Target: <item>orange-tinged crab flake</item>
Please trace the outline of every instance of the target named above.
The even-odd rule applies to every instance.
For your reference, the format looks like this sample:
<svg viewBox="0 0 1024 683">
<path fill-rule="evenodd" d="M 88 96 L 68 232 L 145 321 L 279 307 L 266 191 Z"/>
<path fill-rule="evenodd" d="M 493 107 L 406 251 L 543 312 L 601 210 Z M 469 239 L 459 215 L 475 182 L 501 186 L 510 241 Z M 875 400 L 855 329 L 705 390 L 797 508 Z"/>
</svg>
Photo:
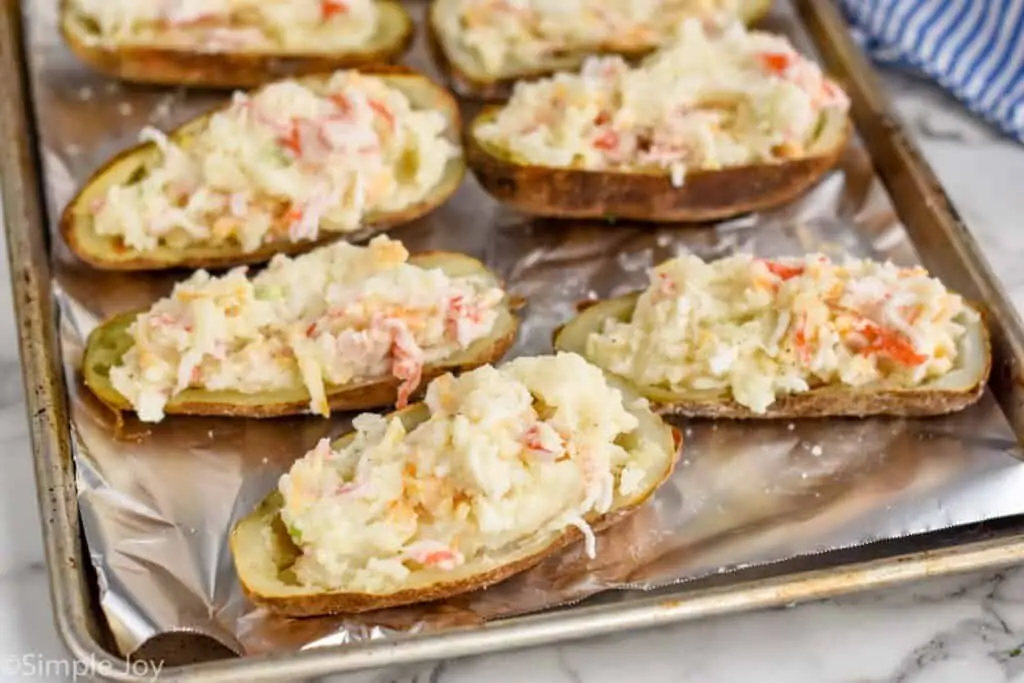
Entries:
<svg viewBox="0 0 1024 683">
<path fill-rule="evenodd" d="M 876 354 L 885 356 L 900 364 L 907 366 L 917 366 L 927 361 L 928 357 L 918 353 L 910 340 L 900 333 L 874 325 L 868 325 L 858 331 L 867 339 L 867 345 L 861 352 L 867 354 Z"/>
</svg>

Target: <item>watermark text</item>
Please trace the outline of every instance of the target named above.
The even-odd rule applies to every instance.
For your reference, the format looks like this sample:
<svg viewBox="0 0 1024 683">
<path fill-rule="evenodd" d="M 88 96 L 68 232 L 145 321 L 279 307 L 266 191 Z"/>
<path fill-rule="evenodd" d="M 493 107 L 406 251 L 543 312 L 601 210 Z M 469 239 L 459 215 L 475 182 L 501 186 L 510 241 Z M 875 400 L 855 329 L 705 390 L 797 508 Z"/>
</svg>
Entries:
<svg viewBox="0 0 1024 683">
<path fill-rule="evenodd" d="M 0 655 L 0 680 L 60 679 L 70 681 L 85 681 L 94 676 L 107 677 L 118 674 L 127 675 L 140 681 L 157 680 L 165 664 L 161 661 L 137 660 L 129 659 L 124 661 L 102 660 L 92 657 L 86 659 L 58 658 L 50 657 L 37 653 L 26 653 L 19 655 Z"/>
</svg>

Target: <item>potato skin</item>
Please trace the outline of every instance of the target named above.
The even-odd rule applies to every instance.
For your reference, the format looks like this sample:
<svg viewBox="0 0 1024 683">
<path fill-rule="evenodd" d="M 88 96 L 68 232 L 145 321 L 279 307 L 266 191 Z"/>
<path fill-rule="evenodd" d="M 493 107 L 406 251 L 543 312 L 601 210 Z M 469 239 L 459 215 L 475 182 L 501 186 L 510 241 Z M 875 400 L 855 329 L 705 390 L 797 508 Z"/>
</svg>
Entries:
<svg viewBox="0 0 1024 683">
<path fill-rule="evenodd" d="M 854 388 L 842 386 L 827 386 L 814 388 L 806 392 L 779 395 L 764 413 L 757 413 L 730 398 L 687 398 L 676 395 L 671 401 L 663 399 L 664 390 L 633 385 L 636 390 L 650 400 L 656 412 L 662 415 L 675 415 L 698 418 L 750 420 L 880 416 L 911 417 L 937 416 L 962 410 L 978 401 L 984 392 L 992 364 L 990 337 L 982 315 L 979 310 L 979 324 L 984 361 L 970 385 L 956 388 Z M 574 352 L 587 357 L 580 341 L 592 331 L 594 322 L 611 316 L 622 319 L 622 314 L 631 315 L 638 293 L 606 301 L 588 302 L 576 318 L 557 329 L 552 343 L 557 350 Z"/>
<path fill-rule="evenodd" d="M 489 587 L 535 566 L 551 555 L 585 538 L 576 527 L 570 527 L 541 551 L 474 576 L 460 580 L 438 584 L 420 589 L 403 590 L 385 595 L 379 595 L 348 592 L 332 592 L 282 596 L 261 594 L 246 583 L 245 576 L 238 576 L 244 592 L 252 602 L 283 616 L 300 618 L 336 614 L 353 614 L 412 604 L 432 602 Z M 652 489 L 648 495 L 633 504 L 602 516 L 590 523 L 593 531 L 597 533 L 623 521 L 640 507 L 656 489 Z M 233 532 L 230 539 L 233 555 L 244 551 L 236 548 L 236 536 Z M 670 469 L 665 478 L 672 474 Z"/>
<path fill-rule="evenodd" d="M 482 187 L 496 199 L 524 213 L 538 217 L 577 219 L 621 219 L 646 222 L 700 222 L 720 220 L 785 204 L 803 194 L 821 179 L 838 161 L 849 135 L 849 125 L 836 145 L 819 155 L 777 164 L 763 164 L 687 173 L 683 187 L 674 187 L 668 174 L 571 169 L 522 164 L 499 157 L 478 140 L 473 130 L 490 114 L 486 111 L 471 124 L 465 144 L 468 164 Z"/>
<path fill-rule="evenodd" d="M 173 269 L 224 269 L 236 266 L 260 264 L 269 260 L 278 253 L 290 256 L 301 254 L 339 239 L 334 235 L 314 240 L 299 242 L 287 240 L 272 240 L 250 252 L 245 252 L 240 249 L 209 250 L 210 253 L 188 256 L 172 262 L 150 256 L 139 256 L 125 261 L 114 261 L 106 259 L 84 246 L 82 236 L 72 216 L 66 210 L 60 221 L 60 231 L 70 249 L 78 258 L 92 267 L 100 270 L 139 271 Z M 388 224 L 380 223 L 373 228 L 344 234 L 348 241 L 357 242 L 368 238 L 387 228 Z"/>
<path fill-rule="evenodd" d="M 897 390 L 867 391 L 845 390 L 814 390 L 801 394 L 780 395 L 765 413 L 756 413 L 732 400 L 713 402 L 684 400 L 658 406 L 658 414 L 715 419 L 795 419 L 803 418 L 887 416 L 896 417 L 925 417 L 942 415 L 963 410 L 980 399 L 986 386 L 985 381 L 980 380 L 976 384 L 962 391 L 942 390 Z"/>
<path fill-rule="evenodd" d="M 87 338 L 82 364 L 83 382 L 100 401 L 116 412 L 134 412 L 131 403 L 114 388 L 109 379 L 109 370 L 133 344 L 126 330 L 140 312 L 136 311 L 115 316 L 94 329 Z M 235 395 L 236 401 L 191 400 L 174 398 L 165 407 L 166 415 L 177 415 L 267 418 L 308 413 L 310 396 L 304 389 L 295 391 L 276 392 L 272 400 L 259 400 L 260 394 L 241 394 L 237 392 L 215 392 L 224 395 Z M 467 355 L 468 349 L 459 353 L 459 358 L 433 365 L 424 366 L 420 388 L 425 387 L 430 380 L 446 373 L 466 371 L 497 360 L 504 356 L 515 342 L 519 322 L 513 311 L 513 301 L 507 298 L 501 307 L 502 313 L 491 336 L 477 342 L 480 346 Z M 354 411 L 393 405 L 396 400 L 400 383 L 396 378 L 388 377 L 347 386 L 327 386 L 328 405 L 332 411 Z M 481 262 L 464 255 L 444 252 L 428 252 L 413 256 L 409 262 L 429 267 L 451 263 L 454 268 L 488 273 Z M 207 392 L 192 389 L 185 393 L 202 394 Z"/>
<path fill-rule="evenodd" d="M 529 70 L 520 72 L 513 76 L 497 77 L 489 79 L 474 77 L 451 60 L 434 18 L 437 0 L 431 0 L 425 28 L 428 50 L 438 70 L 442 73 L 452 89 L 462 97 L 485 102 L 502 102 L 509 98 L 517 82 L 533 80 L 550 76 L 559 71 L 574 70 L 580 66 L 586 57 L 597 55 L 618 55 L 628 60 L 638 60 L 654 52 L 656 48 L 639 49 L 627 48 L 612 42 L 581 51 L 573 56 L 574 64 L 562 64 L 554 68 Z M 757 23 L 767 15 L 771 8 L 772 0 L 752 0 L 743 19 L 744 24 L 751 25 Z"/>
<path fill-rule="evenodd" d="M 370 50 L 331 54 L 286 54 L 189 51 L 171 48 L 134 46 L 110 47 L 89 44 L 75 26 L 69 4 L 66 0 L 61 5 L 60 29 L 65 42 L 78 59 L 98 72 L 129 82 L 162 85 L 179 85 L 222 89 L 253 87 L 276 79 L 344 68 L 352 68 L 397 61 L 409 49 L 415 34 L 413 21 L 397 2 L 386 1 L 402 25 L 391 42 Z"/>
<path fill-rule="evenodd" d="M 244 252 L 239 245 L 213 246 L 193 245 L 184 250 L 175 250 L 163 245 L 150 252 L 141 252 L 123 247 L 115 237 L 97 235 L 83 215 L 88 217 L 85 196 L 107 183 L 115 168 L 138 157 L 140 166 L 144 166 L 147 156 L 155 150 L 154 143 L 143 143 L 126 149 L 113 157 L 90 177 L 62 212 L 59 227 L 62 237 L 76 256 L 93 267 L 106 270 L 133 271 L 178 268 L 221 268 L 265 262 L 277 254 L 296 255 L 341 239 L 352 242 L 363 241 L 387 229 L 413 221 L 431 212 L 442 204 L 458 189 L 465 174 L 465 162 L 461 157 L 450 161 L 439 184 L 422 200 L 398 211 L 370 216 L 367 227 L 348 233 L 325 233 L 316 240 L 294 242 L 287 239 L 270 240 L 251 252 Z M 439 110 L 448 120 L 451 137 L 457 142 L 461 134 L 461 119 L 457 103 L 451 94 L 416 71 L 400 66 L 377 65 L 360 71 L 368 75 L 379 76 L 397 87 L 404 87 L 424 100 L 417 104 Z M 188 131 L 201 128 L 204 122 L 214 112 L 207 112 L 183 124 L 169 133 L 169 137 L 184 135 Z M 308 76 L 307 80 L 319 80 L 328 76 Z"/>
<path fill-rule="evenodd" d="M 264 563 L 249 561 L 254 553 L 272 552 L 263 547 L 255 548 L 248 545 L 248 539 L 265 539 L 268 533 L 263 530 L 270 526 L 269 533 L 273 535 L 281 503 L 279 495 L 274 491 L 252 513 L 238 522 L 232 530 L 229 541 L 240 583 L 251 601 L 281 615 L 291 617 L 308 617 L 332 614 L 351 614 L 411 604 L 430 602 L 485 588 L 531 568 L 558 551 L 583 539 L 583 533 L 574 527 L 568 528 L 539 550 L 465 577 L 385 594 L 371 594 L 341 591 L 277 594 L 263 593 L 252 584 L 267 577 L 251 576 L 254 567 Z M 665 431 L 665 463 L 659 477 L 647 489 L 604 514 L 591 516 L 586 519 L 595 533 L 608 528 L 626 519 L 651 497 L 654 493 L 671 475 L 682 451 L 683 439 L 680 431 L 661 422 L 659 428 Z M 421 404 L 400 411 L 404 413 L 423 409 Z"/>
</svg>

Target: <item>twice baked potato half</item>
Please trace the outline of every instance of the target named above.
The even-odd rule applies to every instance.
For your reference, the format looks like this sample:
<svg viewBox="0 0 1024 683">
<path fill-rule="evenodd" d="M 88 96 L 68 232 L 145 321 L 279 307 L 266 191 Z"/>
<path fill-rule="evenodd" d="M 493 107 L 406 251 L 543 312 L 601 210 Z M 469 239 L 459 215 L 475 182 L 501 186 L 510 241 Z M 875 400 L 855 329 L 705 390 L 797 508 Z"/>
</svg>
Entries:
<svg viewBox="0 0 1024 683">
<path fill-rule="evenodd" d="M 731 309 L 720 302 L 691 313 L 681 313 L 690 303 L 674 304 L 656 300 L 668 288 L 685 288 L 678 271 L 660 266 L 655 271 L 655 283 L 649 290 L 590 304 L 555 334 L 556 349 L 578 353 L 629 383 L 662 413 L 705 418 L 756 419 L 886 415 L 891 416 L 934 416 L 962 410 L 979 400 L 985 388 L 992 365 L 989 335 L 981 313 L 958 296 L 942 290 L 935 280 L 918 290 L 919 300 L 911 301 L 906 287 L 892 290 L 891 297 L 910 301 L 895 307 L 904 320 L 887 319 L 891 304 L 866 301 L 861 309 L 846 306 L 852 298 L 879 285 L 875 274 L 863 278 L 837 296 L 834 281 L 824 276 L 833 291 L 829 303 L 819 299 L 804 312 L 778 306 L 775 315 L 767 315 L 765 308 L 738 297 Z M 781 280 L 769 272 L 762 286 L 778 286 L 787 302 L 810 296 L 811 288 Z M 692 333 L 667 333 L 660 343 L 656 334 L 634 333 L 650 324 L 652 315 L 666 316 L 663 329 L 691 326 Z M 767 261 L 768 267 L 793 280 L 790 261 Z M 610 349 L 618 344 L 637 345 L 637 356 L 630 360 Z M 693 302 L 711 290 L 696 290 L 680 301 Z M 923 284 L 921 269 L 903 269 L 912 278 Z M 672 375 L 677 381 L 649 381 L 658 376 Z M 719 324 L 705 321 L 704 316 L 721 316 Z M 925 323 L 925 316 L 938 316 L 937 320 Z M 638 320 L 638 305 L 645 309 Z M 691 260 L 689 269 L 699 270 Z M 821 325 L 806 322 L 821 319 Z"/>
<path fill-rule="evenodd" d="M 681 449 L 681 438 L 633 394 L 575 356 L 571 363 L 563 355 L 515 360 L 505 366 L 521 371 L 527 364 L 557 381 L 586 384 L 575 390 L 518 372 L 537 404 L 502 404 L 508 379 L 502 368 L 483 367 L 454 381 L 443 376 L 428 388 L 427 401 L 385 417 L 361 417 L 357 432 L 329 445 L 326 440 L 299 462 L 254 512 L 239 521 L 231 533 L 230 544 L 239 580 L 252 601 L 282 615 L 296 617 L 359 612 L 442 599 L 492 585 L 525 570 L 572 543 L 585 539 L 590 556 L 601 551 L 593 534 L 616 523 L 645 502 L 670 475 Z M 497 453 L 459 442 L 443 447 L 433 434 L 458 421 L 473 440 L 499 443 L 507 458 L 499 472 Z M 591 399 L 609 402 L 603 408 L 611 420 L 590 432 L 568 415 L 574 404 L 595 406 Z M 400 469 L 405 486 L 387 508 L 397 512 L 382 519 L 370 510 L 379 497 L 388 496 L 387 472 Z M 580 438 L 593 446 L 592 460 L 584 467 L 572 445 Z M 507 517 L 482 523 L 500 492 Z M 507 422 L 488 422 L 487 413 L 514 413 Z M 472 460 L 483 481 L 467 475 L 465 462 Z M 547 444 L 553 422 L 561 425 L 562 433 Z M 442 481 L 430 478 L 434 467 L 450 473 Z M 430 510 L 406 519 L 400 511 Z M 511 422 L 527 431 L 504 431 Z M 344 512 L 322 517 L 319 509 Z M 596 477 L 589 484 L 584 481 L 584 470 Z M 347 525 L 356 525 L 363 533 L 351 533 Z M 551 365 L 571 366 L 570 373 Z"/>
<path fill-rule="evenodd" d="M 227 337 L 219 343 L 236 347 L 226 353 L 215 344 L 213 353 L 221 358 L 206 356 L 192 370 L 182 371 L 182 356 L 167 357 L 171 351 L 153 338 L 163 330 L 172 344 L 176 335 L 201 333 L 197 312 L 179 306 L 117 315 L 94 329 L 87 339 L 82 364 L 85 385 L 105 404 L 117 412 L 137 412 L 143 420 L 158 421 L 166 414 L 266 418 L 304 413 L 361 410 L 392 405 L 438 375 L 466 370 L 500 359 L 514 343 L 518 324 L 510 297 L 502 295 L 499 301 L 495 295 L 485 308 L 491 325 L 476 330 L 436 359 L 422 359 L 413 375 L 386 371 L 371 377 L 357 371 L 351 381 L 333 384 L 326 372 L 322 384 L 310 383 L 301 359 L 296 360 L 295 342 L 284 342 L 266 352 L 260 349 L 259 331 L 249 331 L 233 341 Z M 427 271 L 438 271 L 454 282 L 473 281 L 475 292 L 498 292 L 500 281 L 475 259 L 459 253 L 435 252 L 413 256 L 406 265 Z M 372 330 L 374 325 L 385 328 L 392 324 L 384 306 L 383 321 L 363 320 L 378 311 L 371 310 L 358 319 L 336 322 L 344 313 L 329 309 L 323 316 L 307 315 L 289 324 L 305 326 L 309 340 L 322 344 L 321 336 L 343 336 L 347 325 Z M 296 259 L 289 275 L 292 285 L 257 280 L 255 297 L 280 297 L 286 307 L 297 279 L 306 278 L 314 285 L 321 284 L 315 272 L 300 259 L 316 256 L 317 252 Z M 186 386 L 150 386 L 148 401 L 156 400 L 162 405 L 147 404 L 147 384 L 140 379 L 147 371 L 186 377 Z M 257 376 L 274 363 L 284 363 L 278 380 L 267 383 L 267 388 L 245 387 L 245 376 Z M 145 329 L 146 348 L 136 351 L 131 363 L 126 362 L 140 335 L 132 329 L 144 312 L 154 325 Z M 226 368 L 206 365 L 219 362 L 236 375 L 236 382 L 217 380 L 215 387 L 204 386 L 202 376 L 218 377 Z M 119 373 L 135 395 L 133 401 L 116 387 L 113 376 Z M 181 290 L 184 297 L 210 297 L 201 287 Z M 358 249 L 352 259 L 372 259 L 371 249 Z M 334 345 L 335 354 L 356 353 L 352 346 Z M 228 299 L 224 307 L 229 313 L 233 305 L 248 311 L 247 306 Z M 228 285 L 242 289 L 244 279 L 240 273 Z M 467 293 L 459 303 L 465 308 L 475 300 Z M 387 359 L 400 352 L 396 349 L 381 349 Z M 356 248 L 338 244 L 323 249 Z M 231 369 L 235 358 L 244 365 Z M 423 324 L 435 324 L 423 315 Z"/>
<path fill-rule="evenodd" d="M 848 140 L 850 128 L 846 119 L 830 120 L 822 124 L 821 133 L 812 143 L 807 156 L 782 163 L 756 164 L 713 170 L 689 172 L 682 187 L 674 185 L 668 172 L 650 169 L 596 171 L 535 165 L 479 138 L 474 133 L 493 121 L 496 112 L 488 109 L 471 123 L 466 142 L 467 161 L 483 189 L 496 199 L 523 213 L 540 217 L 570 219 L 626 220 L 646 222 L 684 223 L 713 221 L 784 205 L 804 194 L 835 166 Z"/>
<path fill-rule="evenodd" d="M 701 16 L 709 10 L 708 3 L 695 3 L 688 0 L 669 0 L 649 17 L 630 10 L 630 1 L 611 3 L 601 0 L 587 0 L 581 12 L 579 3 L 573 3 L 574 15 L 562 18 L 565 11 L 559 2 L 517 11 L 508 4 L 496 1 L 466 5 L 465 0 L 432 0 L 428 13 L 427 30 L 428 45 L 435 62 L 456 92 L 461 96 L 488 101 L 507 100 L 518 81 L 538 79 L 562 71 L 576 71 L 587 57 L 598 55 L 619 55 L 628 59 L 643 58 L 670 38 L 672 28 L 687 16 Z M 765 16 L 771 8 L 772 0 L 742 0 L 737 3 L 735 19 L 752 25 Z M 594 34 L 572 36 L 587 21 L 601 25 Z M 472 39 L 473 33 L 482 33 L 479 39 Z"/>
<path fill-rule="evenodd" d="M 420 218 L 440 206 L 457 190 L 466 171 L 460 148 L 461 125 L 457 104 L 449 93 L 423 75 L 398 67 L 376 67 L 360 72 L 344 71 L 272 84 L 184 124 L 166 136 L 148 130 L 150 140 L 122 152 L 94 173 L 63 211 L 59 230 L 72 251 L 87 264 L 105 270 L 151 270 L 177 268 L 217 268 L 262 262 L 279 253 L 297 254 L 338 239 L 358 242 L 384 230 Z M 396 157 L 371 169 L 378 184 L 376 206 L 359 165 L 365 162 L 357 151 L 348 152 L 346 135 L 368 136 L 364 149 Z M 240 133 L 251 133 L 260 153 L 238 159 L 238 127 L 219 132 L 261 106 L 260 96 L 267 96 L 266 115 Z M 292 129 L 290 106 L 307 106 L 310 95 L 335 102 L 336 111 L 320 102 L 323 123 L 319 128 L 301 117 Z M 405 150 L 390 150 L 388 132 L 403 121 L 419 138 Z M 335 118 L 354 112 L 356 133 L 330 132 Z M 371 95 L 376 91 L 408 103 L 408 112 L 394 112 Z M 194 168 L 168 170 L 168 154 L 186 158 Z M 429 170 L 430 184 L 416 185 L 421 169 Z M 425 125 L 443 128 L 426 134 L 414 132 Z M 332 212 L 342 213 L 332 227 L 325 222 Z M 196 195 L 202 195 L 196 214 L 189 214 Z M 256 224 L 264 233 L 246 236 Z M 163 225 L 170 215 L 182 224 Z M 274 87 L 289 88 L 289 93 L 271 92 Z M 170 190 L 175 182 L 189 190 Z M 347 154 L 351 162 L 334 163 Z M 221 157 L 232 158 L 225 170 Z M 111 198 L 130 207 L 122 210 Z M 395 204 L 399 192 L 405 201 Z"/>
<path fill-rule="evenodd" d="M 797 53 L 784 38 L 760 32 L 746 32 L 738 25 L 717 33 L 696 22 L 685 23 L 680 38 L 635 68 L 615 59 L 589 60 L 581 72 L 522 85 L 507 104 L 483 110 L 469 125 L 466 138 L 468 164 L 485 191 L 523 213 L 544 217 L 583 219 L 620 219 L 657 222 L 695 222 L 716 220 L 785 204 L 810 189 L 837 163 L 849 137 L 848 98 L 816 65 Z"/>
<path fill-rule="evenodd" d="M 303 18 L 310 14 L 306 32 L 295 35 L 302 24 L 258 3 L 241 0 L 228 12 L 211 11 L 197 16 L 165 17 L 157 12 L 159 2 L 110 3 L 105 0 L 61 0 L 60 30 L 69 48 L 83 63 L 104 74 L 130 82 L 222 88 L 254 87 L 268 81 L 326 71 L 397 61 L 410 45 L 414 35 L 413 22 L 398 0 L 362 0 L 362 30 L 366 35 L 354 42 L 341 8 L 348 3 L 322 1 L 319 8 L 303 7 Z M 134 10 L 118 17 L 117 4 Z M 296 4 L 313 5 L 310 1 L 297 0 Z"/>
</svg>

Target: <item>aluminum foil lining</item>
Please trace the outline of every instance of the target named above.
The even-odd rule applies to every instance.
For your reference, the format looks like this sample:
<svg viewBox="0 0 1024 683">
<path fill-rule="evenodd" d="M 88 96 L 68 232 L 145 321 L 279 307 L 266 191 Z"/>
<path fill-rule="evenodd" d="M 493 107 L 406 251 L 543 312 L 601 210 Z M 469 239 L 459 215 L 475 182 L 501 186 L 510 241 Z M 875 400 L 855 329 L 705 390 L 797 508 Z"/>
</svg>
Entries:
<svg viewBox="0 0 1024 683">
<path fill-rule="evenodd" d="M 88 72 L 62 45 L 56 27 L 56 0 L 27 3 L 32 77 L 43 149 L 62 346 L 72 409 L 79 503 L 89 554 L 97 572 L 101 604 L 124 655 L 131 654 L 162 632 L 191 631 L 214 638 L 240 654 L 290 650 L 452 628 L 570 603 L 600 591 L 621 590 L 628 601 L 644 591 L 722 571 L 1024 512 L 1024 470 L 1011 455 L 1015 437 L 990 396 L 962 414 L 938 419 L 809 420 L 789 423 L 681 422 L 687 445 L 676 474 L 639 513 L 600 536 L 596 560 L 588 560 L 580 548 L 571 548 L 501 585 L 439 604 L 391 610 L 356 618 L 280 619 L 254 608 L 241 593 L 226 540 L 231 526 L 273 488 L 278 477 L 321 436 L 345 432 L 347 417 L 262 420 L 173 418 L 153 427 L 130 420 L 121 429 L 82 385 L 78 368 L 84 340 L 96 323 L 113 314 L 149 305 L 186 274 L 103 274 L 75 261 L 57 235 L 55 219 L 78 185 L 109 156 L 132 143 L 143 126 L 170 127 L 223 100 L 224 95 L 121 85 Z M 469 178 L 451 201 L 429 217 L 391 232 L 413 250 L 448 249 L 478 255 L 529 303 L 513 356 L 548 352 L 553 329 L 573 315 L 577 301 L 624 293 L 643 286 L 649 266 L 686 251 L 715 259 L 744 249 L 768 257 L 813 251 L 875 257 L 908 264 L 917 260 L 863 148 L 854 140 L 836 170 L 808 195 L 784 208 L 705 227 L 666 227 L 529 220 L 496 204 Z M 769 24 L 791 35 L 801 49 L 813 51 L 789 6 L 777 7 Z M 406 63 L 436 75 L 424 53 L 422 35 Z M 408 3 L 422 17 L 424 3 Z"/>
</svg>

